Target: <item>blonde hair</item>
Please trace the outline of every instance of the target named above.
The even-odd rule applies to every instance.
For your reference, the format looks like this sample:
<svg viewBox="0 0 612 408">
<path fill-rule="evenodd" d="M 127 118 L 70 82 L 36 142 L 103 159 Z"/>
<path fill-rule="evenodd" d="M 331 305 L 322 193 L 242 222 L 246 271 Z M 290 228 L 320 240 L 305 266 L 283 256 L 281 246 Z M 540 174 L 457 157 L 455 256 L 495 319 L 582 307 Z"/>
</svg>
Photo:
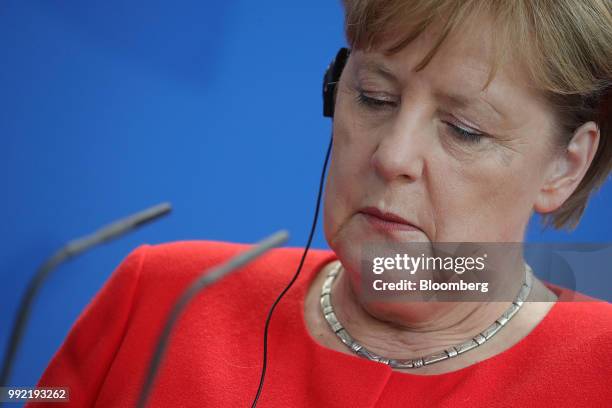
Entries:
<svg viewBox="0 0 612 408">
<path fill-rule="evenodd" d="M 565 147 L 576 129 L 585 122 L 594 121 L 600 130 L 600 142 L 591 166 L 572 195 L 555 211 L 543 217 L 544 224 L 560 228 L 574 229 L 583 214 L 590 195 L 605 182 L 612 168 L 612 52 L 612 1 L 608 0 L 343 0 L 345 11 L 345 32 L 349 45 L 353 48 L 368 50 L 377 49 L 392 55 L 419 36 L 433 21 L 442 22 L 441 30 L 434 45 L 415 69 L 420 70 L 428 64 L 447 37 L 461 27 L 467 27 L 482 14 L 492 19 L 492 26 L 496 34 L 494 60 L 489 80 L 493 77 L 498 66 L 510 57 L 520 61 L 536 87 L 540 90 L 556 112 L 557 128 L 561 136 L 559 143 Z"/>
</svg>

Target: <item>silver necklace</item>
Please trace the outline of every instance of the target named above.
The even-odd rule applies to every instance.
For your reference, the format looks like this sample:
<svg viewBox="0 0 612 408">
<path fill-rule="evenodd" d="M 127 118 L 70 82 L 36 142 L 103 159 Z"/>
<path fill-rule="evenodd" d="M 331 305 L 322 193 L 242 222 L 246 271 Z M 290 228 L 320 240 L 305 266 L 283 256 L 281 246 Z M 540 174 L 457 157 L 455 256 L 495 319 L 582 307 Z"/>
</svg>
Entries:
<svg viewBox="0 0 612 408">
<path fill-rule="evenodd" d="M 337 267 L 331 269 L 323 284 L 320 299 L 321 308 L 324 316 L 331 328 L 344 344 L 355 353 L 370 360 L 386 364 L 393 368 L 417 368 L 445 360 L 460 355 L 481 345 L 498 333 L 516 314 L 520 309 L 530 293 L 533 281 L 533 271 L 529 265 L 525 263 L 525 278 L 517 296 L 511 305 L 498 319 L 482 332 L 466 342 L 453 346 L 439 352 L 415 359 L 408 359 L 402 360 L 383 357 L 369 350 L 354 339 L 346 330 L 338 320 L 331 302 L 331 287 L 342 266 L 339 262 Z"/>
</svg>

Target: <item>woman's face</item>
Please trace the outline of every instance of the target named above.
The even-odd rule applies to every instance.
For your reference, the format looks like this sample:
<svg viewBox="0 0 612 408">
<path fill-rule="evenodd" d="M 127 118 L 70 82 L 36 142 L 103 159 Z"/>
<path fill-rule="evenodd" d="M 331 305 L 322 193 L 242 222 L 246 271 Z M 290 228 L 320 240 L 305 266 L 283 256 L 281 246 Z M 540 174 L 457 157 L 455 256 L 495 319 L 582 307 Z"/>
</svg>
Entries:
<svg viewBox="0 0 612 408">
<path fill-rule="evenodd" d="M 416 73 L 414 68 L 431 48 L 435 38 L 426 32 L 399 52 L 390 56 L 375 52 L 353 51 L 339 83 L 333 127 L 334 139 L 331 163 L 327 182 L 324 214 L 326 239 L 342 260 L 357 262 L 361 244 L 373 241 L 398 242 L 521 242 L 536 199 L 555 158 L 553 116 L 546 104 L 527 84 L 526 75 L 507 65 L 500 67 L 490 84 L 483 90 L 488 78 L 490 65 L 486 36 L 449 37 L 424 69 Z"/>
</svg>

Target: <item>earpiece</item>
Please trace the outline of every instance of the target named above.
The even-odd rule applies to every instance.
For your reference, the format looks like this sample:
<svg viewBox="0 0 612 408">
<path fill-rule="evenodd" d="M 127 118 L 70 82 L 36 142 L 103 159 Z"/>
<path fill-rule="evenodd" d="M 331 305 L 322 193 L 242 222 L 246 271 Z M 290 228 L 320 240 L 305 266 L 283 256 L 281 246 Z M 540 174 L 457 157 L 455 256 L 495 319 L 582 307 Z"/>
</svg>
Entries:
<svg viewBox="0 0 612 408">
<path fill-rule="evenodd" d="M 336 86 L 340 79 L 341 74 L 345 66 L 351 51 L 346 48 L 341 48 L 326 70 L 323 81 L 323 116 L 333 118 L 335 105 Z"/>
</svg>

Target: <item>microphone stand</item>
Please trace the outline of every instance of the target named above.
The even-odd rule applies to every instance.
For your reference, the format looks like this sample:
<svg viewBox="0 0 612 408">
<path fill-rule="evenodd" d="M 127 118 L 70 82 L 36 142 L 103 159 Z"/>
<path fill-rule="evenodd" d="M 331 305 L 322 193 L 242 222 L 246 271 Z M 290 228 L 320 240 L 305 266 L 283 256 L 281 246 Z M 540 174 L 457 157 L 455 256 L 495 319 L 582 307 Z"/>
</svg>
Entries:
<svg viewBox="0 0 612 408">
<path fill-rule="evenodd" d="M 45 281 L 53 270 L 66 261 L 81 254 L 95 246 L 118 238 L 125 234 L 161 217 L 171 212 L 171 205 L 167 203 L 162 203 L 112 223 L 89 235 L 71 241 L 55 253 L 42 264 L 29 282 L 25 293 L 22 297 L 16 318 L 14 322 L 0 373 L 0 386 L 7 386 L 13 363 L 31 311 L 33 301 Z"/>
<path fill-rule="evenodd" d="M 139 408 L 144 408 L 154 384 L 155 379 L 163 359 L 165 351 L 169 342 L 171 333 L 173 328 L 183 311 L 198 293 L 210 285 L 260 256 L 272 248 L 280 245 L 287 241 L 289 234 L 285 231 L 279 231 L 261 241 L 252 248 L 232 258 L 228 261 L 214 268 L 209 272 L 199 277 L 182 293 L 180 297 L 173 306 L 169 314 L 162 332 L 159 338 L 136 405 Z"/>
</svg>

